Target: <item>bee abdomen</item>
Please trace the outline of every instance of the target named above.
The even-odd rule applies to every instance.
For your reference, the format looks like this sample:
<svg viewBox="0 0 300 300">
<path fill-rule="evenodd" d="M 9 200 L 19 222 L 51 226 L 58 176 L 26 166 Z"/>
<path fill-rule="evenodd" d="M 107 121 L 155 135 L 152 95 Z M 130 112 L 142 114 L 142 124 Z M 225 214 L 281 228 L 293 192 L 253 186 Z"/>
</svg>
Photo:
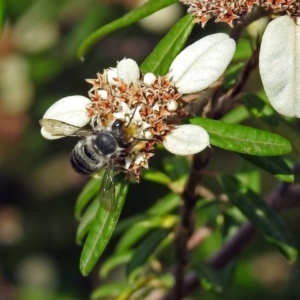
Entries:
<svg viewBox="0 0 300 300">
<path fill-rule="evenodd" d="M 91 174 L 101 169 L 106 162 L 106 161 L 103 160 L 103 156 L 102 156 L 97 159 L 96 155 L 93 150 L 94 149 L 89 149 L 89 145 L 85 144 L 84 140 L 79 142 L 78 143 L 73 150 L 71 156 L 71 163 L 73 167 L 78 173 L 85 174 Z"/>
</svg>

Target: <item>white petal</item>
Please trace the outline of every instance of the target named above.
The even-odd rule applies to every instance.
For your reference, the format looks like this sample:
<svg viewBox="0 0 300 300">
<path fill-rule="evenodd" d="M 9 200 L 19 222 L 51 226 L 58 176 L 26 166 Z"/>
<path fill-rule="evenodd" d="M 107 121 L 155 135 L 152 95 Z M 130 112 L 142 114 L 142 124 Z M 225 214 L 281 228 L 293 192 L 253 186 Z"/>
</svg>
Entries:
<svg viewBox="0 0 300 300">
<path fill-rule="evenodd" d="M 127 155 L 125 159 L 125 168 L 128 169 L 133 161 L 134 160 L 134 156 L 132 155 Z"/>
<path fill-rule="evenodd" d="M 191 155 L 200 152 L 206 148 L 209 144 L 209 136 L 206 130 L 201 127 L 195 125 L 188 124 L 184 125 L 181 125 L 170 133 L 166 137 L 163 143 L 164 147 L 170 152 L 179 155 Z"/>
<path fill-rule="evenodd" d="M 132 112 L 132 114 L 134 114 L 132 118 L 134 119 L 132 120 L 141 121 L 142 121 L 142 118 L 140 114 L 140 110 L 142 107 L 142 105 L 140 105 L 131 110 Z"/>
<path fill-rule="evenodd" d="M 88 116 L 86 111 L 86 107 L 91 103 L 90 99 L 82 96 L 70 96 L 61 99 L 54 103 L 46 112 L 43 117 L 43 119 L 52 119 L 61 121 L 78 127 L 82 127 L 86 125 L 90 120 Z M 45 138 L 50 139 L 55 139 L 60 138 L 65 136 L 53 136 L 45 131 L 43 127 L 40 132 Z"/>
<path fill-rule="evenodd" d="M 147 130 L 144 134 L 144 138 L 147 139 L 152 139 L 153 137 L 153 135 L 150 130 L 148 132 Z"/>
<path fill-rule="evenodd" d="M 135 83 L 138 81 L 140 74 L 139 68 L 137 64 L 134 60 L 130 59 L 122 59 L 117 65 L 117 74 L 118 78 L 123 80 L 126 84 Z"/>
<path fill-rule="evenodd" d="M 259 61 L 259 68 L 263 85 L 266 93 L 272 106 L 280 113 L 290 117 L 295 116 L 300 117 L 300 26 L 294 23 L 293 19 L 288 16 L 282 16 L 270 22 L 266 29 L 262 39 Z M 297 18 L 298 24 L 300 24 L 300 18 Z"/>
<path fill-rule="evenodd" d="M 101 98 L 105 100 L 108 99 L 108 92 L 105 90 L 99 89 L 97 90 L 98 94 L 102 97 Z"/>
<path fill-rule="evenodd" d="M 167 105 L 167 109 L 170 111 L 176 111 L 178 109 L 178 105 L 177 101 L 173 100 L 169 100 L 171 101 L 168 101 Z"/>
<path fill-rule="evenodd" d="M 144 83 L 146 86 L 150 86 L 154 83 L 157 78 L 156 77 L 153 73 L 146 73 L 144 76 L 144 80 L 143 78 Z"/>
<path fill-rule="evenodd" d="M 119 112 L 117 113 L 113 113 L 113 116 L 117 119 L 125 120 L 126 116 L 127 115 L 123 112 Z"/>
<path fill-rule="evenodd" d="M 116 86 L 117 82 L 117 81 L 113 79 L 117 79 L 118 78 L 117 73 L 117 72 L 116 68 L 111 68 L 107 70 L 107 79 L 108 83 L 113 84 L 115 84 Z"/>
<path fill-rule="evenodd" d="M 128 106 L 125 102 L 121 102 L 122 110 L 125 114 L 130 114 L 131 112 L 130 108 Z"/>
<path fill-rule="evenodd" d="M 234 40 L 230 38 L 227 34 L 221 33 L 217 33 L 205 37 L 196 42 L 185 49 L 176 57 L 171 66 L 169 76 L 172 82 L 174 82 L 180 93 L 186 94 L 200 91 L 206 88 L 217 80 L 225 70 L 230 62 L 234 54 L 236 45 Z"/>
</svg>

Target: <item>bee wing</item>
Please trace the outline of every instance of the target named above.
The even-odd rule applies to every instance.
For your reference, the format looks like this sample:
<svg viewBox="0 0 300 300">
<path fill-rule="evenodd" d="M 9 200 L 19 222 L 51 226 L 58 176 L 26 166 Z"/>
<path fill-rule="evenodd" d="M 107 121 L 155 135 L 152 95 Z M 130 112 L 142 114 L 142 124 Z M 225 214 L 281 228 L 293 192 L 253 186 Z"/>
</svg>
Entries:
<svg viewBox="0 0 300 300">
<path fill-rule="evenodd" d="M 107 211 L 112 211 L 114 207 L 115 201 L 115 192 L 114 175 L 114 170 L 108 167 L 105 172 L 103 178 L 99 193 L 100 203 Z"/>
<path fill-rule="evenodd" d="M 79 136 L 86 136 L 92 133 L 90 132 L 92 131 L 82 129 L 79 127 L 66 123 L 65 122 L 53 119 L 41 119 L 39 122 L 40 124 L 45 130 L 47 132 L 54 136 L 70 136 L 74 135 Z"/>
</svg>

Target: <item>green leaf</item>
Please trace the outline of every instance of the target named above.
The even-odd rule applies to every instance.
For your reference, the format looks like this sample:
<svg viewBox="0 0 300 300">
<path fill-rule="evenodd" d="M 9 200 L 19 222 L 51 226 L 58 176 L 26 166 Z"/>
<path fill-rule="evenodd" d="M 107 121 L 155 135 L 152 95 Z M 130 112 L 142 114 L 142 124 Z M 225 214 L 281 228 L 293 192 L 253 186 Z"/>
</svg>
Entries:
<svg viewBox="0 0 300 300">
<path fill-rule="evenodd" d="M 0 34 L 2 33 L 6 18 L 6 0 L 0 0 Z"/>
<path fill-rule="evenodd" d="M 198 262 L 193 264 L 193 269 L 199 278 L 201 282 L 201 286 L 208 290 L 212 290 L 215 292 L 220 293 L 224 292 L 225 289 L 229 284 L 233 274 L 236 263 L 236 261 L 234 260 L 221 269 L 215 269 L 207 263 L 203 262 L 198 263 Z"/>
<path fill-rule="evenodd" d="M 226 114 L 221 118 L 221 121 L 228 123 L 238 123 L 242 122 L 250 117 L 250 113 L 249 112 L 244 106 L 240 105 L 232 109 Z"/>
<path fill-rule="evenodd" d="M 117 267 L 124 264 L 129 263 L 127 262 L 131 259 L 133 252 L 132 250 L 119 254 L 117 253 L 116 255 L 116 253 L 112 255 L 107 259 L 105 261 L 101 267 L 100 273 L 99 275 L 102 279 L 106 278 L 109 273 L 112 270 Z"/>
<path fill-rule="evenodd" d="M 190 15 L 186 15 L 180 20 L 176 23 L 168 33 L 158 44 L 153 51 L 145 60 L 140 67 L 143 73 L 151 72 L 161 76 L 167 74 L 167 73 L 172 62 L 181 50 L 190 34 L 192 29 L 195 24 L 192 22 L 192 18 Z"/>
<path fill-rule="evenodd" d="M 131 227 L 138 223 L 142 221 L 144 221 L 150 217 L 161 217 L 166 215 L 175 209 L 179 207 L 180 203 L 180 198 L 177 194 L 171 193 L 169 193 L 159 200 L 143 214 L 135 215 L 131 217 L 124 219 L 121 220 L 118 224 L 114 232 L 114 236 L 123 232 L 130 229 L 131 231 Z M 132 237 L 131 233 L 127 234 Z M 161 224 L 161 222 L 158 223 Z M 136 231 L 139 232 L 139 230 Z M 167 217 L 166 220 L 168 219 Z"/>
<path fill-rule="evenodd" d="M 164 158 L 163 163 L 164 170 L 165 170 L 167 174 L 171 179 L 173 185 L 176 182 L 180 181 L 183 179 L 185 184 L 187 173 L 189 173 L 190 167 L 190 163 L 185 156 L 176 156 L 172 155 Z"/>
<path fill-rule="evenodd" d="M 234 56 L 232 60 L 234 62 L 238 62 L 248 60 L 251 56 L 253 51 L 252 50 L 249 39 L 241 38 L 240 38 L 238 43 L 237 46 Z"/>
<path fill-rule="evenodd" d="M 127 274 L 128 275 L 137 268 L 143 265 L 154 252 L 159 245 L 169 233 L 171 230 L 171 228 L 160 228 L 158 229 L 153 231 L 147 236 L 144 239 L 138 246 L 135 250 L 135 252 L 129 263 L 128 263 L 126 272 Z"/>
<path fill-rule="evenodd" d="M 264 101 L 258 96 L 254 94 L 244 94 L 241 100 L 249 111 L 250 111 L 253 116 L 262 121 L 266 124 L 272 127 L 277 126 L 279 123 L 279 118 L 274 109 L 268 104 Z"/>
<path fill-rule="evenodd" d="M 147 213 L 152 216 L 163 216 L 169 213 L 173 210 L 179 207 L 180 205 L 181 198 L 176 194 L 174 193 L 170 193 L 168 194 L 167 194 L 153 205 L 153 206 L 148 209 Z"/>
<path fill-rule="evenodd" d="M 76 53 L 83 40 L 92 32 L 97 29 L 105 25 L 110 22 L 114 14 L 115 8 L 107 3 L 102 1 L 97 3 L 92 9 L 88 9 L 85 13 L 80 16 L 82 17 L 72 24 L 72 27 L 69 28 L 67 35 L 64 35 L 64 46 L 61 51 L 60 56 L 62 55 L 64 60 L 74 60 L 74 53 Z"/>
<path fill-rule="evenodd" d="M 115 181 L 116 185 L 116 198 L 115 202 L 114 207 L 111 211 L 106 210 L 102 205 L 100 205 L 93 221 L 88 235 L 83 248 L 80 259 L 80 269 L 83 275 L 86 276 L 88 275 L 98 260 L 105 248 L 110 239 L 118 220 L 121 213 L 128 189 L 128 182 L 126 182 L 122 176 L 118 176 Z"/>
<path fill-rule="evenodd" d="M 246 160 L 241 160 L 241 161 L 238 168 L 235 173 L 237 179 L 257 193 L 260 193 L 261 189 L 261 171 Z"/>
<path fill-rule="evenodd" d="M 293 172 L 289 166 L 283 158 L 278 156 L 266 156 L 262 157 L 258 156 L 254 156 L 243 154 L 239 154 L 242 158 L 259 167 L 274 175 L 280 180 L 288 182 L 293 182 L 294 180 L 294 176 Z"/>
<path fill-rule="evenodd" d="M 93 178 L 89 180 L 78 197 L 76 202 L 75 209 L 75 216 L 78 220 L 80 218 L 84 209 L 88 203 L 89 203 L 99 190 L 105 169 L 101 173 L 99 173 L 99 178 Z"/>
<path fill-rule="evenodd" d="M 135 22 L 152 14 L 157 11 L 174 3 L 178 0 L 151 0 L 143 5 L 131 11 L 122 17 L 102 27 L 94 32 L 85 39 L 83 43 L 79 46 L 78 56 L 82 59 L 86 52 L 97 42 L 102 38 L 107 35 L 116 30 L 130 25 Z"/>
<path fill-rule="evenodd" d="M 148 169 L 143 172 L 143 178 L 145 178 L 147 180 L 155 182 L 162 184 L 167 185 L 171 182 L 171 180 L 165 173 L 152 169 Z"/>
<path fill-rule="evenodd" d="M 145 220 L 145 215 L 143 214 L 137 214 L 139 215 L 134 215 L 125 219 L 120 220 L 117 225 L 114 232 L 114 236 L 120 235 L 121 234 L 126 231 L 130 228 L 135 224 L 140 221 Z"/>
<path fill-rule="evenodd" d="M 289 140 L 292 145 L 293 151 L 291 154 L 293 159 L 300 164 L 300 145 L 299 132 L 296 127 L 293 119 L 288 119 L 281 116 L 277 114 L 268 102 L 267 96 L 262 92 L 258 96 L 250 94 L 244 95 L 246 96 L 241 99 L 247 108 L 251 113 L 256 118 L 255 121 L 261 128 L 265 128 L 270 131 L 281 135 L 285 137 Z"/>
<path fill-rule="evenodd" d="M 243 62 L 241 63 L 235 64 L 228 67 L 226 71 L 224 81 L 223 88 L 226 92 L 227 91 L 235 85 L 236 85 L 237 82 L 245 66 L 245 63 Z"/>
<path fill-rule="evenodd" d="M 154 228 L 161 227 L 163 222 L 163 218 L 159 217 L 150 217 L 148 218 L 143 220 L 133 225 L 122 237 L 119 241 L 117 246 L 115 250 L 116 253 L 121 253 L 126 251 L 129 249 L 145 235 L 151 230 Z"/>
<path fill-rule="evenodd" d="M 97 196 L 90 204 L 85 211 L 83 215 L 80 219 L 80 222 L 77 229 L 76 240 L 77 244 L 81 244 L 83 239 L 89 231 L 92 223 L 98 210 L 100 203 L 99 199 Z"/>
<path fill-rule="evenodd" d="M 287 228 L 286 226 L 275 211 L 267 205 L 261 197 L 232 176 L 226 175 L 221 175 L 220 178 L 221 184 L 228 195 L 230 200 L 251 222 L 264 236 L 267 240 L 276 246 L 284 255 L 291 262 L 297 258 L 297 251 L 293 245 Z"/>
<path fill-rule="evenodd" d="M 127 288 L 128 284 L 126 283 L 121 283 L 117 282 L 119 283 L 111 283 L 103 284 L 102 285 L 92 292 L 91 297 L 92 300 L 105 299 L 106 299 L 109 297 L 116 297 L 120 295 L 122 291 L 123 291 Z"/>
<path fill-rule="evenodd" d="M 246 126 L 235 124 L 229 124 L 224 122 L 203 118 L 193 118 L 189 120 L 191 124 L 198 125 L 206 129 L 209 134 L 211 144 L 227 150 L 253 155 L 266 156 L 273 156 L 285 154 L 291 152 L 291 145 L 289 141 L 282 137 L 276 134 Z"/>
</svg>

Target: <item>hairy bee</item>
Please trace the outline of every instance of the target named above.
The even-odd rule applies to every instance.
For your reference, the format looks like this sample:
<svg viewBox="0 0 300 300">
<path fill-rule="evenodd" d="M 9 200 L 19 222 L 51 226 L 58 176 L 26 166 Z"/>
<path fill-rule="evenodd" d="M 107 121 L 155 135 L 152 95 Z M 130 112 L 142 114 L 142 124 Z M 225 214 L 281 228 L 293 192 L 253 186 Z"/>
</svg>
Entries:
<svg viewBox="0 0 300 300">
<path fill-rule="evenodd" d="M 104 168 L 106 168 L 100 189 L 99 195 L 101 202 L 108 210 L 113 208 L 115 197 L 115 189 L 114 178 L 115 172 L 120 170 L 119 160 L 124 154 L 122 151 L 132 145 L 134 130 L 132 126 L 126 126 L 124 121 L 120 119 L 115 119 L 108 128 L 96 124 L 92 129 L 88 130 L 57 120 L 50 119 L 40 119 L 40 124 L 45 130 L 47 132 L 54 136 L 76 136 L 81 138 L 75 146 L 71 155 L 71 164 L 76 171 L 82 174 L 92 174 Z"/>
</svg>

